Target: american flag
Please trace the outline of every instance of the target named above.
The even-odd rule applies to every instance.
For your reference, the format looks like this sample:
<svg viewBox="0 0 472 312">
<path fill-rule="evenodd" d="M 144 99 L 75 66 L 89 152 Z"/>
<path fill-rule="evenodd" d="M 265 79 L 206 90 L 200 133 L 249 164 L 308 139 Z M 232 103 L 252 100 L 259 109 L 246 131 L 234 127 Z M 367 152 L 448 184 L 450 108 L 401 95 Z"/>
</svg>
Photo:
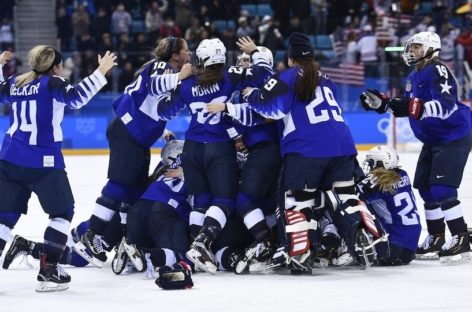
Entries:
<svg viewBox="0 0 472 312">
<path fill-rule="evenodd" d="M 327 74 L 328 78 L 330 78 L 333 82 L 343 84 L 362 86 L 364 85 L 364 67 L 362 63 L 356 64 L 351 64 L 339 63 L 338 65 L 332 66 L 324 65 L 320 68 L 322 73 Z"/>
<path fill-rule="evenodd" d="M 376 23 L 376 27 L 375 29 L 376 35 L 379 41 L 386 41 L 390 42 L 394 39 L 395 33 L 399 29 L 406 29 L 410 28 L 412 21 L 412 16 L 410 15 L 401 14 L 396 16 L 393 16 L 389 14 L 378 16 Z"/>
</svg>

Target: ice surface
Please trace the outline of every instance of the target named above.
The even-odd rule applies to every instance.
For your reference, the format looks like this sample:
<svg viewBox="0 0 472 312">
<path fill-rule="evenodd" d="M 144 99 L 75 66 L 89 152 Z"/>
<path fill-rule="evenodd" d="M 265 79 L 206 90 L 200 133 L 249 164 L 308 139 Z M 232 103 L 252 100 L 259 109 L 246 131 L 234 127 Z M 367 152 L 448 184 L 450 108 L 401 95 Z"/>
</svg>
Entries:
<svg viewBox="0 0 472 312">
<path fill-rule="evenodd" d="M 193 276 L 195 288 L 183 291 L 163 291 L 156 286 L 153 280 L 145 280 L 143 273 L 117 276 L 111 272 L 109 263 L 102 269 L 92 267 L 80 268 L 65 267 L 72 279 L 69 291 L 55 293 L 35 293 L 36 279 L 38 263 L 32 259 L 35 269 L 21 267 L 8 270 L 0 270 L 0 311 L 130 311 L 251 311 L 363 311 L 415 311 L 472 311 L 472 264 L 453 266 L 442 266 L 437 262 L 415 261 L 409 266 L 393 268 L 372 268 L 366 271 L 354 269 L 345 270 L 335 269 L 318 270 L 311 276 L 269 275 L 250 275 L 238 276 L 232 273 L 220 272 L 213 276 L 206 273 L 198 273 Z M 106 180 L 107 156 L 67 156 L 66 160 L 67 170 L 76 201 L 76 206 L 73 226 L 89 217 L 96 198 Z M 29 206 L 29 213 L 20 220 L 14 232 L 40 242 L 48 220 L 34 195 Z M 472 157 L 469 158 L 459 195 L 466 218 L 472 224 Z M 413 178 L 417 154 L 400 154 L 400 164 Z M 418 206 L 423 217 L 422 201 L 416 192 Z"/>
</svg>

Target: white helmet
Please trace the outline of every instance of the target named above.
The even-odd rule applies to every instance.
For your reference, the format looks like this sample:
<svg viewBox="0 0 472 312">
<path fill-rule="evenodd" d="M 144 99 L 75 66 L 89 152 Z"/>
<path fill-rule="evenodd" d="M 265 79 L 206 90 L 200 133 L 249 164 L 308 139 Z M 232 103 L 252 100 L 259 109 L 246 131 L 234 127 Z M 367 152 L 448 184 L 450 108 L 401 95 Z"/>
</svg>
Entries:
<svg viewBox="0 0 472 312">
<path fill-rule="evenodd" d="M 367 153 L 366 158 L 363 163 L 363 170 L 367 175 L 371 170 L 379 168 L 390 169 L 394 169 L 398 167 L 399 156 L 395 150 L 387 146 L 383 145 L 378 145 L 371 149 Z"/>
<path fill-rule="evenodd" d="M 429 59 L 433 57 L 438 57 L 439 53 L 441 49 L 441 41 L 439 35 L 433 32 L 425 31 L 416 34 L 409 38 L 405 43 L 404 47 L 403 58 L 405 62 L 409 67 L 416 64 L 424 59 Z M 413 44 L 418 44 L 422 45 L 422 49 L 419 56 L 417 58 L 412 52 L 411 54 L 410 49 Z"/>
<path fill-rule="evenodd" d="M 273 62 L 274 64 L 273 58 L 273 54 L 270 49 L 267 48 L 263 46 L 257 46 L 258 51 L 262 53 L 264 55 L 265 59 L 269 61 L 269 62 L 270 67 L 273 67 Z"/>
<path fill-rule="evenodd" d="M 173 165 L 175 161 L 179 159 L 183 151 L 184 141 L 182 140 L 172 140 L 168 142 L 167 142 L 161 151 L 161 158 L 164 164 L 168 166 L 172 166 Z M 176 165 L 180 165 L 180 162 Z"/>
<path fill-rule="evenodd" d="M 205 67 L 215 64 L 225 64 L 226 60 L 226 49 L 224 45 L 220 39 L 216 38 L 212 39 L 204 39 L 198 46 L 196 51 L 197 65 Z"/>
</svg>

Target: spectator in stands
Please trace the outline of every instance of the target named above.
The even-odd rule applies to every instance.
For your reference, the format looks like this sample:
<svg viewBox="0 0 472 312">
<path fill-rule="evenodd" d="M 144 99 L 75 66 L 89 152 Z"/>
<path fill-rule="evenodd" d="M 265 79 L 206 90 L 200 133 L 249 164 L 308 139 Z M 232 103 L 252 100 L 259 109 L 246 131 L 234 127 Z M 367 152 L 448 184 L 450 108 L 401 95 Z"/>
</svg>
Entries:
<svg viewBox="0 0 472 312">
<path fill-rule="evenodd" d="M 359 40 L 356 46 L 357 51 L 359 51 L 360 55 L 360 60 L 364 65 L 365 75 L 369 77 L 374 77 L 378 76 L 378 67 L 377 44 L 377 37 L 375 33 L 374 33 L 370 24 L 364 26 L 363 31 Z"/>
<path fill-rule="evenodd" d="M 248 36 L 249 37 L 253 37 L 255 33 L 254 29 L 250 26 L 249 25 L 248 20 L 246 16 L 240 16 L 238 20 L 238 27 L 236 31 L 236 37 L 239 38 Z"/>
<path fill-rule="evenodd" d="M 68 14 L 67 16 L 65 7 L 61 6 L 62 7 L 58 7 L 56 20 L 57 30 L 57 36 L 60 41 L 61 49 L 63 51 L 70 51 L 70 41 L 73 34 L 72 29 L 71 17 Z"/>
<path fill-rule="evenodd" d="M 327 24 L 328 9 L 328 5 L 327 0 L 311 0 L 311 10 L 313 14 L 313 19 L 314 33 L 317 34 L 325 34 L 327 30 L 326 28 Z"/>
<path fill-rule="evenodd" d="M 211 21 L 208 27 L 207 25 L 207 29 L 209 33 L 210 38 L 221 38 L 222 35 L 216 26 L 216 24 L 213 20 L 212 23 Z"/>
<path fill-rule="evenodd" d="M 9 17 L 5 17 L 2 22 L 0 28 L 0 38 L 2 52 L 14 46 L 14 42 L 13 27 L 11 20 Z"/>
<path fill-rule="evenodd" d="M 190 25 L 190 19 L 193 14 L 193 10 L 192 1 L 188 0 L 176 0 L 175 3 L 175 10 L 176 14 L 175 19 L 175 23 L 182 29 L 187 29 Z"/>
<path fill-rule="evenodd" d="M 81 38 L 84 34 L 89 32 L 90 23 L 90 19 L 89 15 L 85 9 L 83 5 L 78 5 L 76 10 L 72 15 L 72 21 L 73 33 L 75 37 L 77 42 L 80 42 L 80 36 Z"/>
<path fill-rule="evenodd" d="M 97 16 L 94 21 L 92 27 L 92 34 L 94 35 L 97 42 L 101 40 L 103 34 L 106 33 L 110 34 L 111 19 L 104 7 L 99 7 Z"/>
<path fill-rule="evenodd" d="M 310 0 L 292 0 L 290 1 L 291 7 L 291 14 L 292 16 L 296 16 L 300 19 L 300 24 L 303 30 L 303 33 L 306 33 L 308 30 L 308 25 L 310 18 Z M 314 32 L 310 28 L 310 33 Z"/>
<path fill-rule="evenodd" d="M 185 37 L 184 37 L 187 42 L 190 51 L 195 50 L 198 45 L 200 41 L 200 34 L 202 30 L 202 27 L 199 20 L 196 16 L 192 16 L 194 17 L 191 17 L 190 27 L 186 30 L 185 35 Z"/>
<path fill-rule="evenodd" d="M 288 28 L 288 33 L 299 32 L 299 33 L 303 33 L 304 31 L 302 26 L 300 22 L 300 18 L 299 17 L 294 15 L 295 16 L 292 16 L 290 20 L 290 24 Z"/>
<path fill-rule="evenodd" d="M 268 48 L 274 54 L 279 46 L 282 42 L 282 35 L 278 28 L 278 25 L 274 21 L 271 16 L 267 15 L 263 17 L 261 24 L 258 28 L 259 34 L 259 44 Z"/>
<path fill-rule="evenodd" d="M 355 32 L 350 32 L 348 35 L 347 39 L 345 52 L 344 59 L 344 63 L 349 64 L 356 64 L 358 63 L 358 59 L 357 40 L 357 36 Z"/>
<path fill-rule="evenodd" d="M 287 31 L 289 24 L 290 15 L 291 7 L 291 2 L 286 0 L 271 0 L 271 7 L 274 13 L 274 19 L 278 20 L 280 24 L 281 29 L 284 31 L 284 35 L 290 35 L 285 31 Z"/>
<path fill-rule="evenodd" d="M 133 52 L 134 48 L 134 47 L 130 42 L 129 34 L 127 33 L 122 33 L 119 38 L 119 43 L 117 49 L 119 52 L 120 65 L 125 63 L 127 61 L 131 61 L 131 53 Z"/>
<path fill-rule="evenodd" d="M 157 1 L 153 1 L 145 16 L 145 20 L 146 30 L 148 35 L 149 41 L 149 45 L 153 46 L 157 43 L 157 39 L 159 35 L 159 30 L 164 21 L 162 13 L 167 9 L 168 4 L 166 0 L 161 7 Z"/>
<path fill-rule="evenodd" d="M 113 51 L 115 50 L 115 46 L 113 45 L 112 40 L 110 33 L 106 32 L 101 35 L 101 40 L 97 45 L 97 49 L 99 52 L 100 53 L 108 51 Z"/>
<path fill-rule="evenodd" d="M 232 52 L 237 50 L 239 49 L 237 45 L 236 46 L 237 39 L 234 28 L 231 27 L 226 29 L 223 32 L 221 39 L 228 52 Z"/>
<path fill-rule="evenodd" d="M 130 52 L 131 54 L 128 59 L 130 60 L 134 68 L 139 68 L 140 66 L 148 61 L 150 57 L 149 49 L 147 45 L 146 44 L 146 38 L 144 34 L 140 33 L 136 35 L 135 43 L 133 46 L 132 50 Z"/>
<path fill-rule="evenodd" d="M 124 90 L 134 79 L 134 70 L 132 62 L 126 61 L 123 66 L 119 78 L 119 90 Z"/>
<path fill-rule="evenodd" d="M 130 13 L 125 10 L 125 6 L 121 3 L 120 2 L 115 10 L 112 15 L 112 31 L 114 35 L 117 39 L 122 34 L 129 34 L 130 30 L 130 26 L 132 25 L 132 18 L 130 14 Z"/>
<path fill-rule="evenodd" d="M 162 24 L 159 30 L 159 35 L 162 39 L 169 36 L 180 37 L 182 36 L 182 32 L 179 26 L 175 24 L 175 23 L 171 16 L 167 16 L 165 23 Z"/>
<path fill-rule="evenodd" d="M 472 66 L 472 31 L 466 28 L 462 28 L 461 31 L 460 35 L 457 37 L 456 41 L 459 51 L 458 51 L 462 56 L 463 54 L 463 59 L 467 61 L 469 64 L 469 66 Z"/>
<path fill-rule="evenodd" d="M 88 50 L 96 51 L 97 49 L 97 47 L 95 39 L 92 37 L 91 36 L 89 32 L 87 31 L 88 32 L 84 32 L 80 37 L 77 43 L 77 50 L 80 52 L 84 52 Z"/>
</svg>

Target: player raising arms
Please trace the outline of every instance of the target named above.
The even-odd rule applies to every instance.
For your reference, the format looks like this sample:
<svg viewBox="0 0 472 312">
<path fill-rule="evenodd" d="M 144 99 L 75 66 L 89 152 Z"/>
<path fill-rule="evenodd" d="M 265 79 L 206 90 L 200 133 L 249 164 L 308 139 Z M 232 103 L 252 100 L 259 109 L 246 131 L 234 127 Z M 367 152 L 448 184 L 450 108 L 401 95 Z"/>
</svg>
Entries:
<svg viewBox="0 0 472 312">
<path fill-rule="evenodd" d="M 193 69 L 189 63 L 191 53 L 185 40 L 179 37 L 168 37 L 161 40 L 155 49 L 154 54 L 155 58 L 143 65 L 135 76 L 135 80 L 126 87 L 122 95 L 114 101 L 113 106 L 117 116 L 112 121 L 107 129 L 107 138 L 109 143 L 110 155 L 108 169 L 108 180 L 96 202 L 90 221 L 90 230 L 83 235 L 80 242 L 74 247 L 78 253 L 97 266 L 101 267 L 106 260 L 105 242 L 101 239 L 116 212 L 120 212 L 122 225 L 126 223 L 126 213 L 129 208 L 140 196 L 147 186 L 150 160 L 150 148 L 164 133 L 166 122 L 157 116 L 157 96 L 176 87 L 178 82 L 191 74 Z M 153 88 L 147 89 L 151 78 L 155 79 L 156 83 Z"/>
<path fill-rule="evenodd" d="M 210 245 L 218 236 L 234 208 L 238 185 L 238 167 L 236 161 L 236 151 L 233 141 L 232 124 L 229 118 L 221 113 L 209 114 L 207 110 L 207 103 L 225 102 L 235 90 L 239 90 L 249 85 L 250 81 L 258 81 L 260 77 L 270 75 L 271 69 L 265 55 L 260 52 L 250 38 L 239 38 L 238 46 L 245 52 L 252 56 L 254 66 L 251 70 L 232 66 L 226 67 L 226 49 L 223 43 L 218 39 L 205 39 L 199 45 L 196 51 L 198 73 L 183 81 L 180 86 L 170 97 L 162 97 L 158 110 L 158 115 L 168 119 L 173 117 L 185 107 L 191 108 L 191 121 L 185 136 L 185 141 L 182 159 L 183 170 L 188 193 L 195 196 L 195 208 L 202 209 L 199 214 L 194 213 L 190 215 L 190 224 L 202 226 L 187 255 L 196 265 L 207 271 L 212 273 L 216 272 L 216 260 L 210 249 Z M 157 86 L 157 82 L 153 80 L 150 88 Z"/>
<path fill-rule="evenodd" d="M 36 194 L 43 209 L 49 215 L 50 221 L 44 233 L 44 246 L 40 260 L 40 269 L 37 279 L 39 283 L 36 290 L 40 292 L 67 290 L 70 277 L 58 264 L 66 245 L 71 220 L 74 213 L 74 200 L 66 172 L 63 156 L 61 152 L 62 138 L 61 124 L 65 107 L 78 109 L 85 105 L 107 82 L 104 75 L 117 64 L 113 53 L 107 52 L 103 57 L 98 56 L 98 68 L 75 87 L 63 78 L 62 54 L 52 47 L 41 45 L 33 48 L 30 52 L 31 71 L 24 74 L 7 79 L 0 84 L 0 101 L 11 104 L 10 127 L 4 137 L 0 153 L 0 253 L 2 252 L 13 228 L 18 221 L 22 213 L 26 214 L 28 202 L 32 192 Z M 0 61 L 2 65 L 12 56 L 5 52 L 0 55 Z"/>
<path fill-rule="evenodd" d="M 413 186 L 418 189 L 424 202 L 427 227 L 429 235 L 417 249 L 417 258 L 440 258 L 441 263 L 458 262 L 469 262 L 471 257 L 468 234 L 457 192 L 461 182 L 464 169 L 472 146 L 471 119 L 471 110 L 458 100 L 458 86 L 455 78 L 449 68 L 439 60 L 438 56 L 441 49 L 441 40 L 435 32 L 421 32 L 414 35 L 406 41 L 403 56 L 405 64 L 416 67 L 408 76 L 405 88 L 405 97 L 389 98 L 376 90 L 369 90 L 361 94 L 360 100 L 365 110 L 373 110 L 381 114 L 390 109 L 396 117 L 409 117 L 411 127 L 416 137 L 424 143 L 417 164 Z M 453 237 L 445 243 L 445 221 Z"/>
</svg>

